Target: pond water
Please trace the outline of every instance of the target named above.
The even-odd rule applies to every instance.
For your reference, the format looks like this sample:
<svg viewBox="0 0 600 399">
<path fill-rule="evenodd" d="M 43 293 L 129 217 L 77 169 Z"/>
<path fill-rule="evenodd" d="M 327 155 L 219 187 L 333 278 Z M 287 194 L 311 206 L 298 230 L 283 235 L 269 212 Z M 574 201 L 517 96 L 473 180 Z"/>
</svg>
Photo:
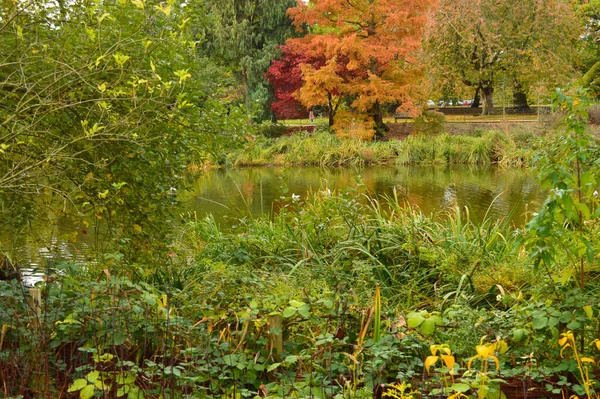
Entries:
<svg viewBox="0 0 600 399">
<path fill-rule="evenodd" d="M 517 225 L 522 225 L 532 212 L 538 209 L 545 197 L 535 180 L 527 171 L 520 169 L 502 169 L 495 167 L 404 166 L 384 167 L 379 166 L 359 169 L 344 168 L 328 169 L 306 167 L 278 168 L 271 167 L 238 169 L 224 169 L 205 171 L 195 181 L 192 190 L 181 196 L 184 205 L 183 211 L 195 211 L 198 216 L 212 213 L 219 223 L 227 225 L 231 217 L 256 216 L 274 213 L 282 202 L 281 197 L 295 197 L 303 200 L 309 190 L 336 190 L 342 193 L 350 188 L 369 196 L 382 198 L 392 195 L 394 187 L 404 195 L 405 200 L 425 213 L 443 215 L 444 211 L 455 206 L 468 207 L 473 220 L 481 221 L 486 215 L 491 218 L 504 218 L 512 214 L 511 221 Z"/>
<path fill-rule="evenodd" d="M 217 222 L 226 228 L 237 218 L 272 214 L 293 195 L 301 201 L 310 190 L 335 190 L 342 192 L 352 189 L 354 193 L 383 198 L 392 195 L 394 187 L 405 195 L 406 202 L 421 209 L 426 214 L 435 214 L 443 217 L 444 211 L 455 206 L 468 207 L 473 221 L 481 221 L 484 217 L 503 218 L 511 215 L 512 222 L 518 226 L 523 225 L 526 219 L 539 208 L 545 197 L 532 176 L 523 169 L 502 169 L 494 167 L 397 166 L 393 167 L 374 167 L 359 169 L 346 168 L 328 169 L 307 167 L 223 169 L 204 171 L 195 180 L 190 190 L 184 193 L 178 193 L 181 202 L 174 211 L 185 216 L 195 214 L 199 218 L 212 213 Z M 97 247 L 99 238 L 91 231 L 84 231 L 71 221 L 65 218 L 49 216 L 52 221 L 51 227 L 45 226 L 37 227 L 25 233 L 2 235 L 0 253 L 8 253 L 22 265 L 33 267 L 44 264 L 46 259 L 84 260 L 91 257 L 92 248 Z"/>
</svg>

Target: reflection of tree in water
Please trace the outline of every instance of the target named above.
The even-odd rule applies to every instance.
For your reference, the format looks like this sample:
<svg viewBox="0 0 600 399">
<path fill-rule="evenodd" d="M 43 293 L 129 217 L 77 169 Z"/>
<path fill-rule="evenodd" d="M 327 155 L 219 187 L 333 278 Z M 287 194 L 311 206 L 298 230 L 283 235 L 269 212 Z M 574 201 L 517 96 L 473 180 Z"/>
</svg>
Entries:
<svg viewBox="0 0 600 399">
<path fill-rule="evenodd" d="M 303 201 L 307 192 L 325 188 L 341 190 L 356 189 L 358 193 L 380 197 L 392 197 L 394 186 L 405 189 L 408 203 L 419 208 L 426 214 L 442 214 L 449 208 L 456 206 L 468 206 L 473 220 L 481 220 L 489 210 L 489 217 L 498 218 L 506 216 L 515 208 L 514 222 L 521 225 L 524 221 L 524 214 L 530 202 L 529 211 L 538 207 L 542 197 L 533 178 L 521 170 L 504 170 L 492 167 L 402 166 L 398 167 L 376 167 L 360 169 L 300 167 L 280 168 L 255 168 L 207 171 L 197 179 L 193 192 L 185 198 L 185 207 L 201 213 L 213 213 L 220 221 L 226 213 L 250 215 L 255 216 L 277 210 L 285 204 L 280 198 L 298 194 Z"/>
<path fill-rule="evenodd" d="M 489 216 L 495 218 L 505 217 L 516 206 L 513 221 L 517 224 L 524 224 L 524 213 L 537 210 L 544 198 L 533 178 L 521 170 L 505 170 L 494 168 L 451 167 L 441 166 L 377 167 L 359 169 L 334 168 L 326 169 L 312 167 L 223 169 L 202 172 L 195 181 L 191 191 L 178 194 L 181 201 L 177 209 L 180 214 L 195 213 L 200 218 L 212 213 L 218 222 L 224 226 L 231 224 L 235 218 L 257 216 L 279 211 L 281 207 L 289 204 L 291 195 L 299 195 L 301 200 L 305 200 L 307 192 L 327 189 L 345 192 L 352 189 L 352 196 L 369 195 L 382 199 L 386 196 L 392 198 L 394 186 L 407 193 L 405 200 L 426 214 L 434 213 L 443 217 L 447 208 L 469 206 L 470 214 L 475 221 L 482 219 L 490 207 Z M 37 213 L 35 217 L 25 221 L 10 223 L 4 219 L 0 229 L 0 253 L 8 254 L 12 259 L 21 264 L 45 266 L 47 259 L 84 259 L 89 252 L 86 248 L 101 249 L 103 236 L 94 236 L 94 226 L 84 226 L 56 209 L 61 207 L 54 207 L 55 211 L 44 214 Z M 25 229 L 31 233 L 22 234 Z"/>
</svg>

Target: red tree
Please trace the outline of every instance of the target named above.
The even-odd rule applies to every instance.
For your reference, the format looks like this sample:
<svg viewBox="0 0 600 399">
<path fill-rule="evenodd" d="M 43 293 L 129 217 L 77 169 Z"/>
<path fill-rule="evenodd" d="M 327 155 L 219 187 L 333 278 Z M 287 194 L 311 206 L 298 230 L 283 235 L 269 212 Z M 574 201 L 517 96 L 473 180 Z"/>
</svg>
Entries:
<svg viewBox="0 0 600 399">
<path fill-rule="evenodd" d="M 296 94 L 303 85 L 301 65 L 308 64 L 320 69 L 325 63 L 325 57 L 311 56 L 305 53 L 295 51 L 292 47 L 285 45 L 280 47 L 283 55 L 278 59 L 273 61 L 270 67 L 266 73 L 267 78 L 274 91 L 274 100 L 271 105 L 271 109 L 278 119 L 286 119 L 305 118 L 308 114 L 308 109 L 296 98 Z"/>
</svg>

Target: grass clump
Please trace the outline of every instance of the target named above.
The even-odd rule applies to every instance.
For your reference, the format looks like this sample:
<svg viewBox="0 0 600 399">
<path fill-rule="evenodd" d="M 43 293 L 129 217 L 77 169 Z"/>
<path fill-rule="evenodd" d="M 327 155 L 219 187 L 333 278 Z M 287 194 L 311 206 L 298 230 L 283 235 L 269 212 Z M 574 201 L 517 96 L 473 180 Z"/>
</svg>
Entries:
<svg viewBox="0 0 600 399">
<path fill-rule="evenodd" d="M 483 165 L 497 163 L 505 165 L 524 165 L 531 156 L 536 143 L 535 138 L 522 135 L 512 136 L 496 131 L 483 132 L 479 137 L 463 135 L 453 135 L 443 134 L 435 136 L 413 135 L 402 141 L 392 140 L 385 142 L 366 142 L 356 139 L 345 139 L 339 138 L 325 131 L 319 131 L 314 134 L 298 133 L 276 139 L 260 137 L 248 143 L 245 147 L 230 154 L 227 161 L 236 166 L 289 165 L 340 166 L 357 166 L 396 163 L 401 164 L 464 164 Z"/>
</svg>

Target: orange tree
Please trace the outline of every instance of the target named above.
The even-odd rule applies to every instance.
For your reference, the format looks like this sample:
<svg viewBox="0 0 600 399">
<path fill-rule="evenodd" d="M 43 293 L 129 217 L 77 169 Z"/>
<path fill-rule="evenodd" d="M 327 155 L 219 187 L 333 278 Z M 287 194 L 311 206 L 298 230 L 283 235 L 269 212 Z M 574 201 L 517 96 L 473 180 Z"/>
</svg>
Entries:
<svg viewBox="0 0 600 399">
<path fill-rule="evenodd" d="M 417 54 L 421 46 L 421 39 L 432 0 L 312 0 L 308 2 L 299 1 L 297 7 L 287 10 L 297 28 L 308 29 L 309 33 L 301 38 L 289 39 L 287 43 L 291 48 L 315 58 L 321 55 L 328 61 L 319 70 L 310 64 L 302 65 L 303 84 L 297 96 L 305 106 L 326 105 L 332 115 L 342 98 L 347 99 L 353 109 L 373 119 L 377 131 L 385 130 L 382 115 L 382 104 L 400 102 L 409 107 L 415 94 L 415 87 L 422 73 L 422 68 L 417 61 Z"/>
</svg>

